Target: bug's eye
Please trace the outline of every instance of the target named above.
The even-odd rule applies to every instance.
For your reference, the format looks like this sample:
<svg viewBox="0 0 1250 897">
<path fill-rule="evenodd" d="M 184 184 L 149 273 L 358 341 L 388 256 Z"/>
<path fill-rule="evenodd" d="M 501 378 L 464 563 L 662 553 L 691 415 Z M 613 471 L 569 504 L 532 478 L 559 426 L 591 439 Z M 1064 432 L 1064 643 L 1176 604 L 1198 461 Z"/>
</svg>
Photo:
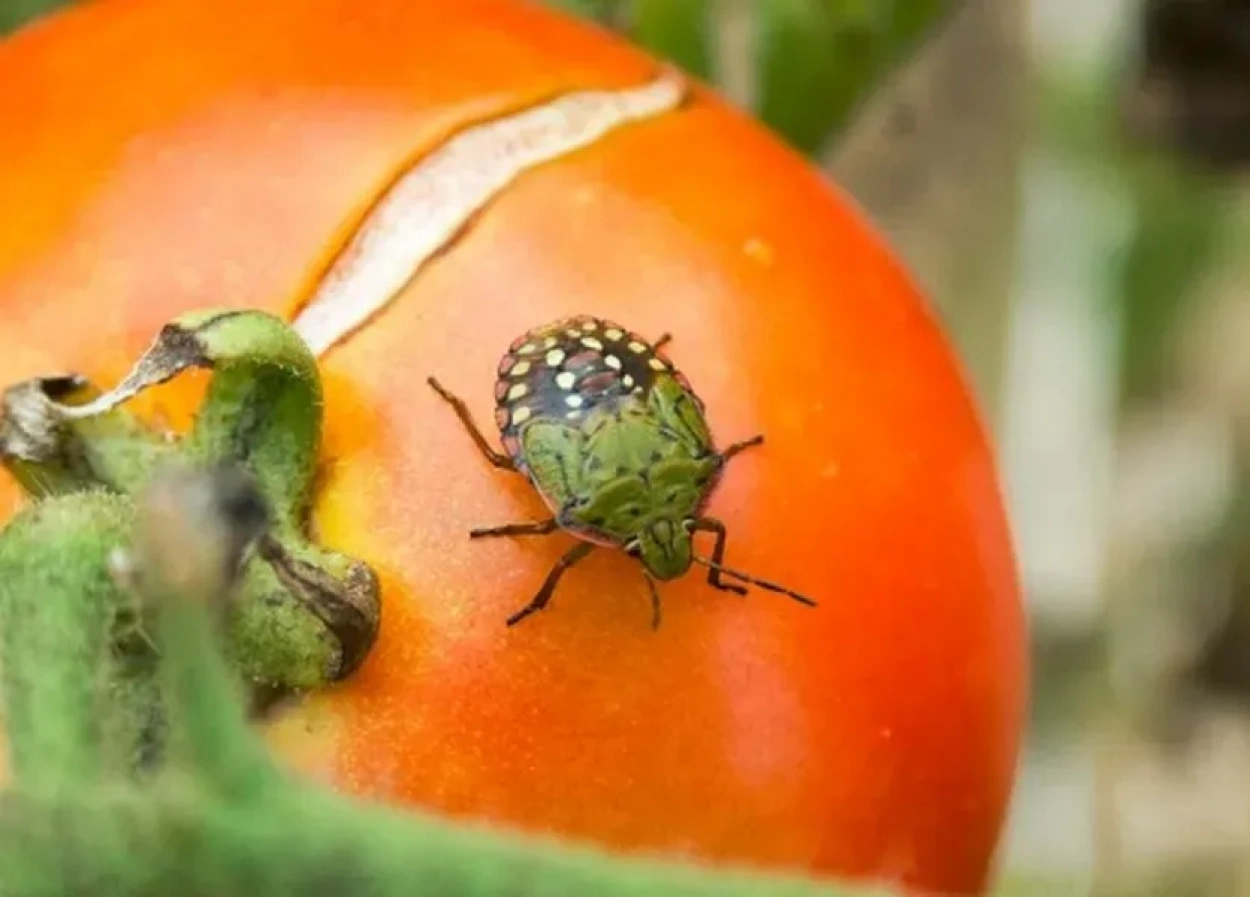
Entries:
<svg viewBox="0 0 1250 897">
<path fill-rule="evenodd" d="M 640 556 L 640 544 L 637 540 L 627 543 L 624 547 L 624 551 L 629 555 L 635 557 Z"/>
</svg>

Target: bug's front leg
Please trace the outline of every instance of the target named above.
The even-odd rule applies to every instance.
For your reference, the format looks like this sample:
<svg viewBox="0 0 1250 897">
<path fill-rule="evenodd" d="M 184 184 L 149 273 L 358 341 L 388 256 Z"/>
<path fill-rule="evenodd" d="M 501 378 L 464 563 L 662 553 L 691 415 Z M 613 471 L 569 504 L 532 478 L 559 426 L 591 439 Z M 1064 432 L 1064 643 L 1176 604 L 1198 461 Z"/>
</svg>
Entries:
<svg viewBox="0 0 1250 897">
<path fill-rule="evenodd" d="M 514 626 L 528 616 L 543 609 L 548 604 L 561 577 L 567 570 L 586 557 L 597 546 L 590 542 L 579 542 L 559 560 L 549 573 L 539 591 L 531 602 L 507 620 L 507 626 Z"/>
<path fill-rule="evenodd" d="M 727 539 L 727 530 L 723 522 L 716 519 L 706 517 L 695 520 L 692 525 L 693 530 L 708 532 L 715 534 L 716 539 L 713 550 L 712 563 L 717 566 L 709 568 L 708 583 L 715 588 L 744 595 L 748 592 L 743 586 L 724 582 L 721 577 L 721 571 L 717 568 L 722 565 Z"/>
<path fill-rule="evenodd" d="M 442 386 L 434 377 L 429 377 L 426 382 L 451 406 L 483 456 L 495 467 L 515 472 L 516 468 L 512 459 L 492 448 L 474 421 L 465 402 Z"/>
<path fill-rule="evenodd" d="M 509 524 L 485 528 L 477 528 L 470 531 L 470 538 L 476 538 L 533 535 L 545 535 L 555 532 L 559 527 L 557 519 L 553 518 L 545 521 L 540 521 Z"/>
<path fill-rule="evenodd" d="M 723 451 L 719 453 L 720 462 L 722 467 L 726 464 L 736 455 L 749 448 L 761 445 L 764 441 L 764 436 L 760 434 L 747 439 L 736 442 L 730 445 Z"/>
</svg>

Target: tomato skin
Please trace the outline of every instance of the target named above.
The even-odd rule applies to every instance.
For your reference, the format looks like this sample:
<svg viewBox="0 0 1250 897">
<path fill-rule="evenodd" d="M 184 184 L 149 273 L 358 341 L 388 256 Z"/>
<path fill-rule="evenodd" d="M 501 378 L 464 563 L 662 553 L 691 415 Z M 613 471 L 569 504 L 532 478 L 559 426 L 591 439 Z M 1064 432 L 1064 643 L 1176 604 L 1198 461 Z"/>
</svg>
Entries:
<svg viewBox="0 0 1250 897">
<path fill-rule="evenodd" d="M 521 176 L 379 317 L 327 356 L 327 463 L 314 523 L 324 543 L 373 563 L 384 581 L 382 636 L 354 679 L 302 702 L 267 727 L 266 737 L 287 763 L 344 790 L 634 848 L 897 879 L 929 889 L 968 890 L 984 885 L 1009 798 L 1026 701 L 1025 627 L 1011 545 L 991 453 L 949 344 L 905 270 L 844 196 L 758 125 L 701 89 L 684 109 L 636 124 Z M 0 383 L 69 368 L 112 384 L 170 317 L 199 306 L 254 306 L 289 314 L 360 216 L 395 173 L 456 129 L 577 88 L 623 88 L 653 76 L 652 60 L 597 31 L 529 4 L 492 0 L 279 0 L 268 3 L 113 0 L 52 16 L 0 46 L 0 121 L 0 190 L 19 211 L 0 220 Z M 645 584 L 629 557 L 600 551 L 566 577 L 549 609 L 511 630 L 502 621 L 528 600 L 571 537 L 470 543 L 470 527 L 538 518 L 545 508 L 525 479 L 489 467 L 424 379 L 432 374 L 465 398 L 488 433 L 496 362 L 514 336 L 541 322 L 581 312 L 613 319 L 650 336 L 673 332 L 669 353 L 700 394 L 720 444 L 762 431 L 766 444 L 734 460 L 709 509 L 729 526 L 728 563 L 812 595 L 816 610 L 758 590 L 743 598 L 712 590 L 697 573 L 663 587 L 664 626 L 651 633 Z M 0 521 L 16 506 L 14 487 L 1 480 Z"/>
</svg>

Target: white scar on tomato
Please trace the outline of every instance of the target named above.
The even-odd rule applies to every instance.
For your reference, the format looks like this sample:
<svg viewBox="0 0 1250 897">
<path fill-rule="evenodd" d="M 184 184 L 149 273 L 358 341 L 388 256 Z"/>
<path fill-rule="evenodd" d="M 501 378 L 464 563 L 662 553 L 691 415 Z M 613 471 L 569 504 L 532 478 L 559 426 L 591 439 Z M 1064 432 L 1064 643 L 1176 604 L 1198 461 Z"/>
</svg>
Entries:
<svg viewBox="0 0 1250 897">
<path fill-rule="evenodd" d="M 590 145 L 623 126 L 677 109 L 686 94 L 686 84 L 678 73 L 668 69 L 648 83 L 625 89 L 570 92 L 519 112 L 467 128 L 405 170 L 372 207 L 297 313 L 292 326 L 318 357 L 384 310 L 432 257 L 454 240 L 471 218 L 525 171 Z"/>
</svg>

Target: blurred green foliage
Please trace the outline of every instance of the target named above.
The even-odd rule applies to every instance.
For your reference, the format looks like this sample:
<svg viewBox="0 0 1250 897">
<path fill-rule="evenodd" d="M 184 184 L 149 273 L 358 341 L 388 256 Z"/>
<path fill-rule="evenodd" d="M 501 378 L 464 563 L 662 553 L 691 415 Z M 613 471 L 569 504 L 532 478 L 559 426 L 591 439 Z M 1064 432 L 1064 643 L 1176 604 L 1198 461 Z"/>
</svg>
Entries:
<svg viewBox="0 0 1250 897">
<path fill-rule="evenodd" d="M 703 78 L 710 78 L 712 71 L 712 20 L 706 0 L 635 0 L 632 5 L 631 22 L 631 35 L 634 40 L 658 55 L 681 67 L 690 74 Z"/>
<path fill-rule="evenodd" d="M 912 50 L 917 43 L 955 3 L 940 0 L 760 0 L 756 62 L 760 73 L 757 115 L 804 152 L 816 152 L 837 134 L 874 84 Z"/>
<path fill-rule="evenodd" d="M 1174 382 L 1174 338 L 1183 312 L 1225 245 L 1238 197 L 1225 178 L 1189 165 L 1176 155 L 1144 148 L 1125 139 L 1119 129 L 1116 78 L 1109 72 L 1105 77 L 1070 79 L 1057 73 L 1043 79 L 1038 95 L 1042 140 L 1068 165 L 1094 172 L 1100 182 L 1126 195 L 1131 225 L 1128 238 L 1110 263 L 1113 287 L 1108 296 L 1120 321 L 1120 398 L 1127 403 L 1154 400 Z"/>
<path fill-rule="evenodd" d="M 739 14 L 753 16 L 754 39 L 749 67 L 755 95 L 754 113 L 801 151 L 812 154 L 822 148 L 863 98 L 867 86 L 901 57 L 951 2 L 942 0 L 756 0 Z M 715 54 L 712 34 L 718 23 L 709 0 L 554 0 L 554 4 L 613 26 L 625 36 L 695 76 L 723 86 L 725 69 Z"/>
<path fill-rule="evenodd" d="M 1181 312 L 1202 284 L 1202 278 L 1211 268 L 1221 246 L 1233 201 L 1231 194 L 1197 174 L 1181 170 L 1169 160 L 1143 160 L 1131 173 L 1130 194 L 1134 218 L 1132 235 L 1116 263 L 1117 296 L 1122 310 L 1121 341 L 1122 345 L 1121 394 L 1126 401 L 1155 399 L 1175 380 L 1173 336 L 1177 333 Z"/>
<path fill-rule="evenodd" d="M 813 155 L 835 139 L 873 88 L 958 6 L 961 0 L 753 0 L 736 14 L 752 16 L 754 38 L 749 66 L 754 98 L 753 113 L 800 151 Z M 704 0 L 549 0 L 554 4 L 610 25 L 626 37 L 696 76 L 724 88 L 726 60 L 717 59 L 714 31 L 718 26 L 717 4 Z"/>
</svg>

